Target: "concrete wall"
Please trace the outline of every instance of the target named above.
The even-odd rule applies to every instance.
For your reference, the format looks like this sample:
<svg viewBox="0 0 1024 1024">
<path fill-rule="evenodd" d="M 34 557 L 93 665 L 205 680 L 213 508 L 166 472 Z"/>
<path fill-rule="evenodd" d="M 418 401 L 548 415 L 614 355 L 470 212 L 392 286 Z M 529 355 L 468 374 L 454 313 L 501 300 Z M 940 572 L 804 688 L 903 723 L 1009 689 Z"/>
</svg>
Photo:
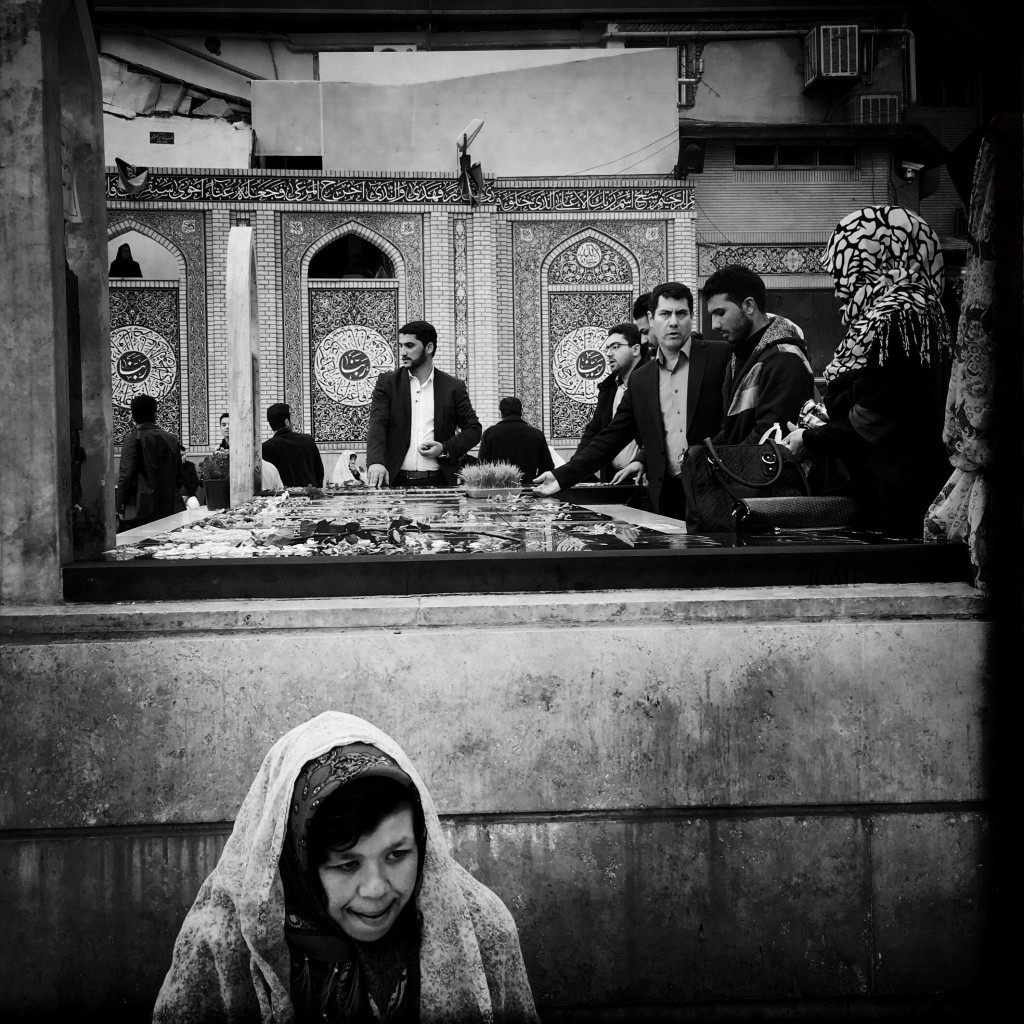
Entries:
<svg viewBox="0 0 1024 1024">
<path fill-rule="evenodd" d="M 106 163 L 112 166 L 116 157 L 136 166 L 214 167 L 228 169 L 245 169 L 249 167 L 252 144 L 252 128 L 243 122 L 230 123 L 219 118 L 172 116 L 139 116 L 129 119 L 105 113 L 103 120 Z M 157 133 L 173 133 L 173 144 L 155 144 L 150 141 L 150 134 Z"/>
<path fill-rule="evenodd" d="M 197 887 L 216 861 L 235 811 L 264 752 L 283 731 L 327 708 L 349 710 L 376 722 L 403 744 L 432 790 L 458 859 L 503 896 L 516 918 L 537 1002 L 549 1021 L 583 1009 L 606 1015 L 645 1006 L 666 1016 L 749 1000 L 769 1010 L 839 1000 L 854 1007 L 933 998 L 954 1006 L 978 980 L 981 933 L 989 912 L 987 818 L 982 807 L 987 626 L 980 599 L 965 586 L 913 586 L 607 594 L 293 602 L 2 610 L 0 665 L 6 684 L 0 739 L 0 902 L 7 907 L 0 1006 L 10 1019 L 35 1019 L 70 1008 L 136 1012 L 149 1006 L 169 961 L 172 940 Z"/>
</svg>

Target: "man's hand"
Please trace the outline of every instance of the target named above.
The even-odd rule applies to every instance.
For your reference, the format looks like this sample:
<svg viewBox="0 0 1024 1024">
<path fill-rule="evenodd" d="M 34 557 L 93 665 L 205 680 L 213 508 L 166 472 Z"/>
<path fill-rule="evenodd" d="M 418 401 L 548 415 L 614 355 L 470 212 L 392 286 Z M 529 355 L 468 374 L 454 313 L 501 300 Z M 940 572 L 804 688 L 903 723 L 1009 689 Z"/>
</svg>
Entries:
<svg viewBox="0 0 1024 1024">
<path fill-rule="evenodd" d="M 628 481 L 639 482 L 640 475 L 643 471 L 644 467 L 643 463 L 634 460 L 625 467 L 617 472 L 612 478 L 610 483 L 616 485 L 624 483 Z"/>
<path fill-rule="evenodd" d="M 389 482 L 389 475 L 384 465 L 380 464 L 373 464 L 368 467 L 367 472 L 367 485 L 373 488 L 380 488 L 388 486 Z"/>
<path fill-rule="evenodd" d="M 806 454 L 806 450 L 803 440 L 803 436 L 804 430 L 790 420 L 787 425 L 791 433 L 782 439 L 782 444 L 789 448 L 792 453 L 798 460 L 802 460 Z"/>
<path fill-rule="evenodd" d="M 418 446 L 419 453 L 425 457 L 430 458 L 437 459 L 443 451 L 443 445 L 437 441 L 425 441 Z"/>
<path fill-rule="evenodd" d="M 551 471 L 546 471 L 533 480 L 533 492 L 542 496 L 550 496 L 559 492 L 561 487 L 554 475 Z"/>
</svg>

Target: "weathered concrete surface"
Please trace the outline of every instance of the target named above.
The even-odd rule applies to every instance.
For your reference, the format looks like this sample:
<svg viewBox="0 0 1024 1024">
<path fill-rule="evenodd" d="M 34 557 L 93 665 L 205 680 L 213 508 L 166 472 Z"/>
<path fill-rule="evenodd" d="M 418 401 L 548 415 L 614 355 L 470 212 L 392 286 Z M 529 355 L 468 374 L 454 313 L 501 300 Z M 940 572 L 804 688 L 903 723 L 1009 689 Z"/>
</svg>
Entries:
<svg viewBox="0 0 1024 1024">
<path fill-rule="evenodd" d="M 6 706 L 0 729 L 0 770 L 12 783 L 0 802 L 2 828 L 231 820 L 264 752 L 286 729 L 328 708 L 350 710 L 380 724 L 400 741 L 429 779 L 441 811 L 451 813 L 572 810 L 603 808 L 975 800 L 981 795 L 985 622 L 956 620 L 891 621 L 665 623 L 660 621 L 507 629 L 426 628 L 180 633 L 52 644 L 4 642 L 0 649 Z"/>
<path fill-rule="evenodd" d="M 0 405 L 8 422 L 18 424 L 19 444 L 0 444 L 0 604 L 60 601 L 61 593 L 60 567 L 70 554 L 70 423 L 68 411 L 67 311 L 65 297 L 64 205 L 62 199 L 60 79 L 57 41 L 61 5 L 40 0 L 6 0 L 0 7 L 0 236 Z"/>
<path fill-rule="evenodd" d="M 742 1000 L 773 1002 L 905 998 L 928 992 L 965 993 L 978 981 L 979 935 L 985 912 L 983 817 L 972 813 L 754 816 L 738 811 L 726 814 L 521 819 L 480 822 L 456 818 L 445 826 L 455 857 L 503 898 L 517 922 L 531 983 L 540 1008 L 715 1005 Z M 0 987 L 0 1010 L 7 1019 L 32 1020 L 72 1008 L 116 1015 L 118 1009 L 143 1020 L 169 965 L 174 938 L 197 889 L 217 861 L 228 825 L 215 830 L 156 833 L 146 828 L 0 841 L 0 902 L 7 910 L 0 957 L 8 972 Z"/>
<path fill-rule="evenodd" d="M 657 1019 L 705 1019 L 755 1005 L 794 1017 L 813 1007 L 864 1013 L 888 1000 L 958 1005 L 978 983 L 982 932 L 992 905 L 984 784 L 988 623 L 977 595 L 961 587 L 850 587 L 765 590 L 324 601 L 6 608 L 0 611 L 0 778 L 0 906 L 12 907 L 0 939 L 0 1015 L 27 1020 L 84 1009 L 144 1018 L 169 962 L 174 937 L 197 888 L 215 862 L 237 807 L 266 749 L 287 728 L 328 707 L 368 716 L 395 736 L 413 758 L 445 815 L 455 855 L 505 899 L 516 918 L 537 1001 L 556 1020 L 595 1013 L 626 1020 L 638 1005 Z"/>
</svg>

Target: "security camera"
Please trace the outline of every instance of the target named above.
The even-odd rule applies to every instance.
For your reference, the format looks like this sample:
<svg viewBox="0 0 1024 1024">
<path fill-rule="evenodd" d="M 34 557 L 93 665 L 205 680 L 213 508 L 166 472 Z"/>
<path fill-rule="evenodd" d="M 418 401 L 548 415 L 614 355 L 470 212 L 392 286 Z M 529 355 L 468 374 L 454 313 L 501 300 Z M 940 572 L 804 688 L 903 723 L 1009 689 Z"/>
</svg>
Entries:
<svg viewBox="0 0 1024 1024">
<path fill-rule="evenodd" d="M 910 161 L 901 161 L 900 167 L 901 173 L 905 180 L 909 182 L 914 180 L 924 168 L 923 164 Z"/>
</svg>

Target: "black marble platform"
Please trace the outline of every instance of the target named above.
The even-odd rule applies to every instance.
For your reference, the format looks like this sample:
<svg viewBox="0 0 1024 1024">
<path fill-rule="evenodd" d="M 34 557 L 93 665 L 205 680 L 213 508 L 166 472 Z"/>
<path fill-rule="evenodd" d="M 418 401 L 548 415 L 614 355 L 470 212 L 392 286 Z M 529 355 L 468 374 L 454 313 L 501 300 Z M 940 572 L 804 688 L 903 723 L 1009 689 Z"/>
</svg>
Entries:
<svg viewBox="0 0 1024 1024">
<path fill-rule="evenodd" d="M 260 523 L 274 522 L 279 544 L 316 544 L 315 551 L 342 551 L 346 531 L 381 546 L 397 528 L 417 532 L 412 547 L 386 553 L 311 554 L 298 557 L 154 558 L 154 551 L 188 533 L 186 528 L 154 539 L 137 558 L 119 548 L 119 560 L 76 562 L 63 568 L 65 600 L 97 603 L 234 598 L 306 598 L 471 593 L 495 593 L 940 582 L 970 582 L 971 572 L 966 546 L 903 541 L 858 531 L 802 533 L 739 537 L 734 534 L 686 535 L 666 522 L 665 529 L 625 522 L 593 509 L 528 495 L 507 503 L 473 500 L 453 491 L 357 492 L 285 504 Z M 473 542 L 494 545 L 502 550 L 463 550 Z M 431 541 L 439 548 L 426 554 L 415 545 Z M 229 514 L 235 528 L 244 509 Z M 216 526 L 216 516 L 204 522 Z"/>
</svg>

